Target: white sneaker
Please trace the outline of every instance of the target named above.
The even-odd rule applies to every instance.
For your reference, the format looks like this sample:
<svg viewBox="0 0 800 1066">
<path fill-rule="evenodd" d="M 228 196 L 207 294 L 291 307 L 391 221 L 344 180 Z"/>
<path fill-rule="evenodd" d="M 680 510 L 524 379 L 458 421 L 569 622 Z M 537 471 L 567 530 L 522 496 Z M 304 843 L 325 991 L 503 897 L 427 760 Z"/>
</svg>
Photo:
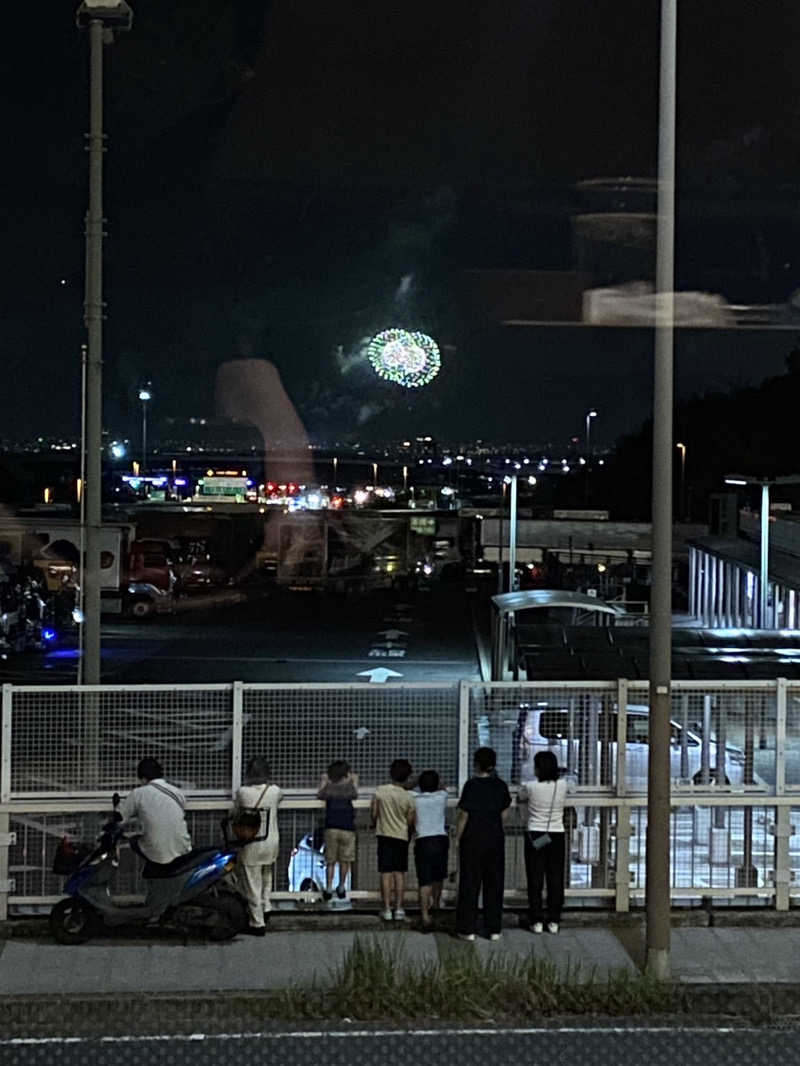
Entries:
<svg viewBox="0 0 800 1066">
<path fill-rule="evenodd" d="M 539 922 L 535 922 L 531 927 L 534 934 L 542 934 L 544 930 L 543 923 Z"/>
<path fill-rule="evenodd" d="M 394 911 L 394 920 L 399 921 L 405 920 L 406 916 L 406 912 L 403 908 L 399 908 Z"/>
<path fill-rule="evenodd" d="M 458 939 L 468 942 L 475 942 L 476 938 L 476 934 L 458 934 Z"/>
<path fill-rule="evenodd" d="M 559 931 L 559 924 L 555 922 L 551 922 L 547 924 L 547 929 L 550 934 L 557 934 Z"/>
<path fill-rule="evenodd" d="M 499 941 L 502 937 L 502 933 L 493 933 L 489 935 L 489 940 L 494 942 Z"/>
<path fill-rule="evenodd" d="M 387 909 L 380 912 L 380 918 L 385 921 L 391 921 L 393 916 L 391 910 Z"/>
</svg>

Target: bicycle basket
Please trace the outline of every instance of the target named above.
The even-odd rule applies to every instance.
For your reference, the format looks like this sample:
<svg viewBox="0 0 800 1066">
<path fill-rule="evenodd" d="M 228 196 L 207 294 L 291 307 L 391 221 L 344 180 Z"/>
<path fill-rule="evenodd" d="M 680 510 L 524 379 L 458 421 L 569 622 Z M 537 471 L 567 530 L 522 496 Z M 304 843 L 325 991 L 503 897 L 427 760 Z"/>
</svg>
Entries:
<svg viewBox="0 0 800 1066">
<path fill-rule="evenodd" d="M 73 874 L 92 851 L 92 845 L 71 842 L 68 837 L 63 837 L 59 843 L 54 858 L 52 870 L 56 875 L 67 876 Z"/>
</svg>

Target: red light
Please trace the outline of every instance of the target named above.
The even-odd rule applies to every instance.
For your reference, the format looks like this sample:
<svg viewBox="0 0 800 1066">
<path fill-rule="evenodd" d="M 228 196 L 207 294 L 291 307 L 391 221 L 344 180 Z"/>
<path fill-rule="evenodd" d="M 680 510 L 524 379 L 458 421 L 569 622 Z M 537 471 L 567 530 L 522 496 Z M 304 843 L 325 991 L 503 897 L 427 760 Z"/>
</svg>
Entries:
<svg viewBox="0 0 800 1066">
<path fill-rule="evenodd" d="M 270 482 L 268 482 L 266 486 L 267 491 L 271 491 L 270 492 L 274 491 L 275 487 L 274 483 Z"/>
<path fill-rule="evenodd" d="M 294 483 L 289 483 L 288 486 L 288 490 L 290 493 L 296 491 L 297 487 Z"/>
</svg>

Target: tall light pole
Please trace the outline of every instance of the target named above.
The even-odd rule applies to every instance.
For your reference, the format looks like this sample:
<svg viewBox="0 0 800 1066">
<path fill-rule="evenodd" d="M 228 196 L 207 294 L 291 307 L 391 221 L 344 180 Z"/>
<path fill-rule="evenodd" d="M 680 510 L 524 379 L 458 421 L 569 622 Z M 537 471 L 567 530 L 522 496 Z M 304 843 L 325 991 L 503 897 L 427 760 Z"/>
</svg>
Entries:
<svg viewBox="0 0 800 1066">
<path fill-rule="evenodd" d="M 89 155 L 89 205 L 86 217 L 85 278 L 85 320 L 88 341 L 86 367 L 86 473 L 84 515 L 86 557 L 84 579 L 84 660 L 83 681 L 88 684 L 98 684 L 100 680 L 100 564 L 102 513 L 102 330 L 104 311 L 102 284 L 103 200 L 103 45 L 113 39 L 113 31 L 130 29 L 133 14 L 125 0 L 83 0 L 76 13 L 77 26 L 89 29 L 90 49 L 90 117 L 88 141 Z"/>
<path fill-rule="evenodd" d="M 142 406 L 142 451 L 141 472 L 143 476 L 146 474 L 147 466 L 147 404 L 153 398 L 149 381 L 147 387 L 139 389 L 138 398 Z"/>
<path fill-rule="evenodd" d="M 591 452 L 591 423 L 593 419 L 597 417 L 597 411 L 593 408 L 587 412 L 585 419 L 585 443 L 587 454 L 587 459 Z"/>
<path fill-rule="evenodd" d="M 678 520 L 683 522 L 686 518 L 685 475 L 686 453 L 687 449 L 685 444 L 678 442 L 675 446 L 681 454 L 678 512 Z"/>
<path fill-rule="evenodd" d="M 653 556 L 652 568 L 649 671 L 649 739 L 646 882 L 646 968 L 650 976 L 663 981 L 670 976 L 670 785 L 672 526 L 673 466 L 672 462 L 673 380 L 676 66 L 677 0 L 661 0 L 658 156 L 658 189 L 653 421 L 652 500 Z"/>
<path fill-rule="evenodd" d="M 768 629 L 769 553 L 770 487 L 776 485 L 795 485 L 800 483 L 800 475 L 779 476 L 771 479 L 750 477 L 742 475 L 734 474 L 725 477 L 725 483 L 734 486 L 761 486 L 760 541 L 760 566 L 758 628 Z"/>
<path fill-rule="evenodd" d="M 510 479 L 510 505 L 509 538 L 509 572 L 508 591 L 512 592 L 517 590 L 516 571 L 517 541 L 518 482 L 518 477 L 515 473 Z"/>
</svg>

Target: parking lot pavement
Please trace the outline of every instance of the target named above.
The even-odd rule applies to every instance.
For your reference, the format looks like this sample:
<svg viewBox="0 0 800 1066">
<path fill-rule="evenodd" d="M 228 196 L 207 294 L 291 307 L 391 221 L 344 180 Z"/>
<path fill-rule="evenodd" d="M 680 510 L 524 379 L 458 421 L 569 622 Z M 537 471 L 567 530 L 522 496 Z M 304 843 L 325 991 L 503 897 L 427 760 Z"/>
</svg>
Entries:
<svg viewBox="0 0 800 1066">
<path fill-rule="evenodd" d="M 11 939 L 0 946 L 0 996 L 129 994 L 140 992 L 172 994 L 219 992 L 260 992 L 327 980 L 358 937 L 400 951 L 409 964 L 424 965 L 455 952 L 476 950 L 481 958 L 503 955 L 519 959 L 533 955 L 584 981 L 591 973 L 601 979 L 611 972 L 635 972 L 635 965 L 611 929 L 570 927 L 568 921 L 558 936 L 532 934 L 516 927 L 505 927 L 502 940 L 493 944 L 479 938 L 472 947 L 444 934 L 425 936 L 411 929 L 384 928 L 359 933 L 356 929 L 271 932 L 263 939 L 240 936 L 227 944 L 140 943 L 120 940 L 68 947 L 36 939 Z M 800 980 L 800 928 L 690 928 L 672 929 L 672 967 L 674 980 L 695 985 L 797 984 Z"/>
<path fill-rule="evenodd" d="M 610 930 L 596 929 L 571 929 L 567 926 L 556 936 L 548 934 L 535 935 L 524 929 L 506 929 L 500 942 L 491 942 L 481 939 L 475 942 L 480 957 L 492 957 L 500 953 L 523 959 L 533 954 L 536 959 L 555 964 L 561 973 L 572 972 L 579 981 L 586 981 L 594 974 L 601 977 L 612 971 L 626 970 L 635 973 L 636 967 L 620 942 Z"/>
<path fill-rule="evenodd" d="M 675 929 L 672 933 L 672 963 L 674 976 L 683 982 L 736 983 L 787 983 L 800 981 L 800 928 L 778 929 L 708 928 L 704 929 Z"/>
<path fill-rule="evenodd" d="M 358 933 L 349 930 L 317 932 L 272 932 L 264 939 L 242 936 L 227 944 L 152 944 L 118 943 L 111 945 L 98 942 L 74 947 L 23 940 L 7 942 L 0 955 L 0 995 L 86 995 L 124 993 L 251 992 L 279 989 L 314 981 L 325 982 L 352 946 Z M 410 962 L 420 964 L 437 960 L 435 938 L 392 929 L 374 934 L 388 945 L 396 946 Z"/>
</svg>

